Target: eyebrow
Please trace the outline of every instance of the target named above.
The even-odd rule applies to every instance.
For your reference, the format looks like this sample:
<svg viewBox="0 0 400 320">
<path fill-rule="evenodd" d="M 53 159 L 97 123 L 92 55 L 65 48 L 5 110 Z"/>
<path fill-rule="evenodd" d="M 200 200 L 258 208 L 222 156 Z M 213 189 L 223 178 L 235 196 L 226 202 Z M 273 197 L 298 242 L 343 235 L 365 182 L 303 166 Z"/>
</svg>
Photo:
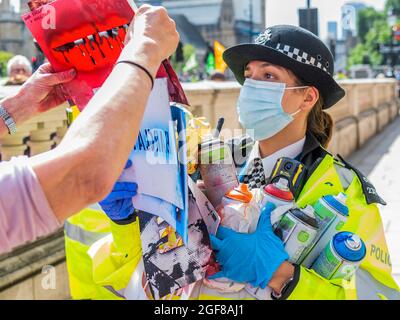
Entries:
<svg viewBox="0 0 400 320">
<path fill-rule="evenodd" d="M 264 67 L 275 66 L 267 62 L 264 62 L 260 65 L 263 67 Z"/>
<path fill-rule="evenodd" d="M 272 64 L 267 62 L 263 62 L 261 66 L 262 67 L 271 67 L 284 71 L 286 71 L 286 68 L 282 66 Z"/>
<path fill-rule="evenodd" d="M 260 67 L 273 67 L 281 70 L 285 70 L 285 68 L 281 66 L 270 64 L 272 63 L 267 62 L 263 62 Z M 249 65 L 246 65 L 245 70 L 246 71 L 248 66 Z"/>
</svg>

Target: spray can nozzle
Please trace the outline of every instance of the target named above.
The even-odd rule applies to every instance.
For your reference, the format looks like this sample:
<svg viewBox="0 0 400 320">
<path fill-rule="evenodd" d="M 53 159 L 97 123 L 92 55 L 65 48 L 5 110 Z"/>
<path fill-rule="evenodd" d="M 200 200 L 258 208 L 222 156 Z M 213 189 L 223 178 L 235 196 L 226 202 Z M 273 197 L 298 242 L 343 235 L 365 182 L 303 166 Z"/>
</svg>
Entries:
<svg viewBox="0 0 400 320">
<path fill-rule="evenodd" d="M 211 132 L 205 135 L 202 139 L 202 143 L 214 141 L 218 141 L 221 132 L 225 121 L 225 119 L 221 117 L 218 121 L 217 127 L 216 128 L 213 133 Z"/>
<path fill-rule="evenodd" d="M 303 209 L 302 210 L 307 216 L 311 217 L 315 217 L 315 211 L 313 207 L 309 205 L 308 205 Z"/>
<path fill-rule="evenodd" d="M 280 178 L 276 183 L 274 183 L 276 187 L 282 190 L 289 190 L 289 182 L 288 180 L 284 178 Z"/>
<path fill-rule="evenodd" d="M 221 132 L 225 122 L 225 120 L 222 116 L 221 118 L 219 118 L 216 130 L 215 129 L 214 136 L 212 136 L 216 139 L 219 138 Z"/>
<path fill-rule="evenodd" d="M 339 194 L 339 195 L 335 197 L 341 204 L 346 205 L 346 202 L 348 198 L 346 194 L 342 193 Z"/>
</svg>

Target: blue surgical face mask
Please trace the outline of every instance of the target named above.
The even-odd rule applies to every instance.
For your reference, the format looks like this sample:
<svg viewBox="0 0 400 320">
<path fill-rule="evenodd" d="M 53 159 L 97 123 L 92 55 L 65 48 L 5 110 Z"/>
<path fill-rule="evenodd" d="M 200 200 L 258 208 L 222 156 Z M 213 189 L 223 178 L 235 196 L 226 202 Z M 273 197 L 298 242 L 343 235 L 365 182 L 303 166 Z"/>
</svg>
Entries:
<svg viewBox="0 0 400 320">
<path fill-rule="evenodd" d="M 294 120 L 294 116 L 301 112 L 300 110 L 293 114 L 289 114 L 284 111 L 282 107 L 282 101 L 285 90 L 307 88 L 306 86 L 302 87 L 294 87 L 286 88 L 286 83 L 280 83 L 263 81 L 259 81 L 247 78 L 241 90 L 237 106 L 239 117 L 239 121 L 246 130 L 254 130 L 254 137 L 256 141 L 267 139 L 275 135 L 286 127 Z"/>
</svg>

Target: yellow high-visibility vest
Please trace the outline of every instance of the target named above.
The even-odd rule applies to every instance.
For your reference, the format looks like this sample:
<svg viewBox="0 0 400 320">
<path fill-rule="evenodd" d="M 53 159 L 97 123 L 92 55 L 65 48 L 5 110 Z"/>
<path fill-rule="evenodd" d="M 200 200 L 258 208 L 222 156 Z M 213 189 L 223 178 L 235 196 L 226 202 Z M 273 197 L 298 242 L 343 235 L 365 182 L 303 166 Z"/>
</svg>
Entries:
<svg viewBox="0 0 400 320">
<path fill-rule="evenodd" d="M 350 217 L 342 230 L 353 232 L 360 236 L 367 245 L 367 255 L 360 268 L 350 281 L 338 280 L 326 280 L 311 270 L 301 267 L 299 281 L 287 299 L 316 299 L 400 299 L 399 288 L 393 278 L 389 255 L 379 210 L 376 204 L 367 204 L 360 179 L 354 172 L 336 161 L 331 155 L 327 154 L 307 181 L 298 199 L 297 203 L 301 208 L 308 204 L 312 205 L 322 197 L 328 195 L 335 195 L 343 191 L 347 196 Z M 93 267 L 93 274 L 91 278 L 99 288 L 106 288 L 107 291 L 96 291 L 91 299 L 109 299 L 111 293 L 115 299 L 124 299 L 127 288 L 142 258 L 139 224 L 137 220 L 133 225 L 121 226 L 111 223 L 111 234 L 94 243 L 90 250 L 91 262 L 85 261 Z M 224 294 L 208 288 L 199 283 L 190 299 L 253 299 L 245 290 L 234 294 Z M 377 247 L 382 255 L 388 258 L 384 259 L 377 255 Z M 68 264 L 78 263 L 77 258 Z M 74 281 L 78 281 L 78 277 L 74 277 Z M 168 297 L 173 299 L 178 297 Z"/>
</svg>

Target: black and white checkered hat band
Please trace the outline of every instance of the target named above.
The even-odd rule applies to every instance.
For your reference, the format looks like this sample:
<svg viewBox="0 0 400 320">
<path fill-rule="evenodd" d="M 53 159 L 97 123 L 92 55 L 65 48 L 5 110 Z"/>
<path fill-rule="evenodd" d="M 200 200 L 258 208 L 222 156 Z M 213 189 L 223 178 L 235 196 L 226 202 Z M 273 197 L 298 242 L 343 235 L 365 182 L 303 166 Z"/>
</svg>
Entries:
<svg viewBox="0 0 400 320">
<path fill-rule="evenodd" d="M 278 43 L 276 49 L 282 53 L 293 59 L 302 63 L 303 63 L 315 66 L 315 67 L 319 68 L 329 74 L 330 74 L 327 68 L 329 68 L 329 62 L 326 62 L 325 67 L 321 61 L 323 57 L 319 56 L 317 58 L 313 57 L 309 54 L 299 49 L 292 47 L 288 45 Z"/>
</svg>

